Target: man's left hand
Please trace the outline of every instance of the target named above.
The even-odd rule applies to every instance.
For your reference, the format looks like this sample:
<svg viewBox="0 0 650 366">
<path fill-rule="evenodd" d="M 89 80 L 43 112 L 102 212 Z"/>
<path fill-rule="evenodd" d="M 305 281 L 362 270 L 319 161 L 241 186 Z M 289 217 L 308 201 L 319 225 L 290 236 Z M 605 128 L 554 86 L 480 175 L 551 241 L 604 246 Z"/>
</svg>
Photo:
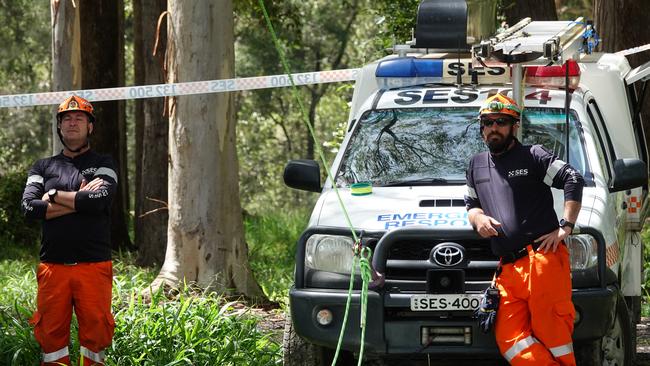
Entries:
<svg viewBox="0 0 650 366">
<path fill-rule="evenodd" d="M 537 251 L 542 251 L 543 249 L 545 253 L 551 250 L 551 252 L 555 252 L 560 242 L 562 242 L 571 232 L 570 228 L 563 227 L 559 227 L 559 228 L 547 234 L 541 236 L 535 240 L 536 243 L 541 242 L 543 243 L 538 247 Z"/>
</svg>

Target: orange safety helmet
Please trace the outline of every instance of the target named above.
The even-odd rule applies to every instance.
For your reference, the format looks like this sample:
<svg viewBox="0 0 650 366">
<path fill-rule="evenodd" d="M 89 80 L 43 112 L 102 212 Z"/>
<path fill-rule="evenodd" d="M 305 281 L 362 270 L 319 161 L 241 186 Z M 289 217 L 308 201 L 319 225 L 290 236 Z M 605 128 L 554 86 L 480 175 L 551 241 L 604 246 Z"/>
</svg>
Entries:
<svg viewBox="0 0 650 366">
<path fill-rule="evenodd" d="M 479 118 L 485 115 L 494 114 L 504 114 L 519 120 L 521 115 L 521 109 L 513 99 L 501 94 L 497 94 L 487 99 L 479 111 Z"/>
<path fill-rule="evenodd" d="M 59 105 L 57 114 L 56 116 L 58 121 L 60 122 L 63 114 L 67 112 L 76 111 L 81 111 L 86 113 L 89 118 L 89 122 L 93 123 L 95 122 L 94 109 L 91 103 L 85 99 L 75 95 L 72 95 L 65 100 Z"/>
</svg>

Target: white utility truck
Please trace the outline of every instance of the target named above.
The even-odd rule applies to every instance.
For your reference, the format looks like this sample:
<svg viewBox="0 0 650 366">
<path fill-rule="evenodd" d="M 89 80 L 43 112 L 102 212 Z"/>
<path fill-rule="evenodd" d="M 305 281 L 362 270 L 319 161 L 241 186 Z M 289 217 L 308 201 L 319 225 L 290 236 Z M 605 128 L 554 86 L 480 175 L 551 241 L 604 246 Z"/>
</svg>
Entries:
<svg viewBox="0 0 650 366">
<path fill-rule="evenodd" d="M 285 365 L 329 365 L 340 334 L 348 293 L 354 241 L 330 181 L 337 186 L 361 244 L 373 249 L 372 264 L 379 277 L 370 285 L 364 350 L 369 362 L 406 364 L 404 360 L 430 360 L 457 358 L 500 358 L 493 335 L 480 332 L 473 317 L 481 295 L 490 283 L 499 259 L 490 252 L 489 240 L 481 238 L 470 227 L 464 203 L 466 168 L 471 155 L 487 149 L 479 135 L 478 110 L 487 97 L 501 92 L 525 104 L 519 138 L 525 144 L 542 144 L 580 171 L 586 182 L 576 229 L 567 241 L 571 256 L 573 299 L 576 310 L 574 343 L 579 365 L 632 365 L 635 349 L 635 327 L 640 319 L 643 247 L 640 234 L 647 214 L 648 155 L 639 112 L 644 93 L 635 93 L 634 83 L 645 84 L 650 76 L 649 64 L 632 70 L 623 55 L 591 52 L 594 38 L 591 26 L 582 21 L 533 21 L 526 19 L 494 36 L 467 34 L 467 4 L 463 1 L 424 1 L 420 4 L 415 39 L 409 45 L 395 47 L 395 54 L 362 67 L 356 80 L 346 136 L 331 167 L 332 176 L 321 186 L 319 164 L 310 160 L 290 161 L 285 170 L 285 183 L 291 187 L 320 193 L 309 223 L 297 244 L 295 284 L 290 291 L 290 315 L 285 332 Z M 342 350 L 341 364 L 353 363 L 360 346 L 360 278 L 356 279 Z M 562 217 L 563 193 L 553 188 L 556 212 Z M 356 183 L 371 183 L 365 194 L 356 194 L 350 186 Z"/>
</svg>

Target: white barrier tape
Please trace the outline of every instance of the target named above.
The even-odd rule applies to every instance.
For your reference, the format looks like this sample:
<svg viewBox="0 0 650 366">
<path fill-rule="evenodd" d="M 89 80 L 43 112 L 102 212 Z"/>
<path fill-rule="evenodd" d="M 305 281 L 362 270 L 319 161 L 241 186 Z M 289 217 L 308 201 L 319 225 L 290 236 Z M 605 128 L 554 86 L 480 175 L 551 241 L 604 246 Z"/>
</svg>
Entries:
<svg viewBox="0 0 650 366">
<path fill-rule="evenodd" d="M 291 85 L 288 75 L 282 74 L 280 75 L 203 81 L 124 87 L 66 91 L 24 94 L 0 95 L 0 108 L 36 106 L 43 105 L 57 105 L 70 95 L 77 95 L 92 102 L 103 101 L 137 99 L 172 96 L 215 93 L 282 87 L 287 87 Z M 343 69 L 339 70 L 299 73 L 292 74 L 295 85 L 305 85 L 329 83 L 355 80 L 359 69 Z"/>
</svg>

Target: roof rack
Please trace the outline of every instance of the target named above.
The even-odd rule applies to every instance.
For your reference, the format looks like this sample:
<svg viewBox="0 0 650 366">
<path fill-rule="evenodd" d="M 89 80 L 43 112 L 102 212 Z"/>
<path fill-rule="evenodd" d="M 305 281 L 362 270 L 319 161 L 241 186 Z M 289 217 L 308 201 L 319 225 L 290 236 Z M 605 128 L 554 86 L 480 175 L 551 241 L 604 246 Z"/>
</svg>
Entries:
<svg viewBox="0 0 650 366">
<path fill-rule="evenodd" d="M 588 52 L 592 51 L 583 47 L 586 42 L 590 41 L 589 37 L 593 37 L 593 32 L 590 32 L 592 25 L 585 23 L 584 18 L 580 17 L 573 21 L 533 21 L 529 18 L 525 18 L 513 26 L 473 47 L 473 57 L 481 63 L 490 62 L 527 65 L 544 65 L 554 63 L 563 63 L 568 59 L 578 60 L 583 49 Z"/>
</svg>

